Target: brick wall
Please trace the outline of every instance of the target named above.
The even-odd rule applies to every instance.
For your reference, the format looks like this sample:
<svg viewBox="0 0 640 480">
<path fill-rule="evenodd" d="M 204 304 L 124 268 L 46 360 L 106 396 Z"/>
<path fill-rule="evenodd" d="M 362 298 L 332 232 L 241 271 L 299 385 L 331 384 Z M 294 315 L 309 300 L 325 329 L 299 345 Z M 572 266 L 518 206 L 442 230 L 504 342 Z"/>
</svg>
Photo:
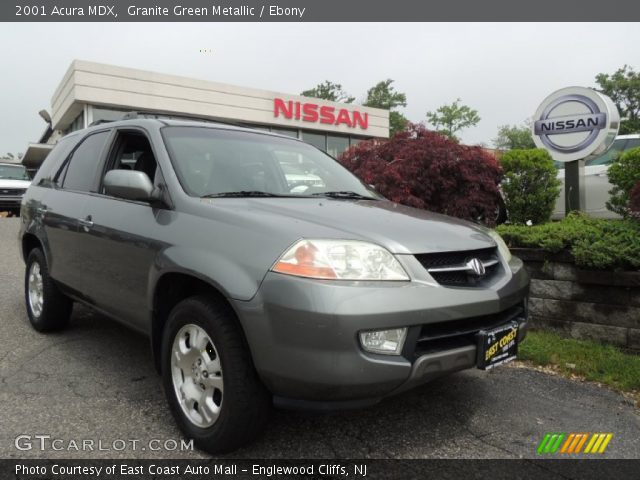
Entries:
<svg viewBox="0 0 640 480">
<path fill-rule="evenodd" d="M 597 340 L 640 351 L 640 272 L 623 272 L 582 270 L 576 267 L 568 253 L 550 254 L 534 249 L 512 249 L 513 254 L 522 259 L 531 276 L 530 319 L 532 327 L 539 328 L 553 329 L 573 338 Z"/>
</svg>

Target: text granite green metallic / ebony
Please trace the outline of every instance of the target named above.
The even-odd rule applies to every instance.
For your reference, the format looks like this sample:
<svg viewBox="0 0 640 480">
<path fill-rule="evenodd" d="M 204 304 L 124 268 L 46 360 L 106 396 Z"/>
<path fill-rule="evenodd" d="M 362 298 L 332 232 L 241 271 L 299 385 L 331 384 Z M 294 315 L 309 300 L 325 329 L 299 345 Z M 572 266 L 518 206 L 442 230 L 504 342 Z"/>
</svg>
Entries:
<svg viewBox="0 0 640 480">
<path fill-rule="evenodd" d="M 63 329 L 70 317 L 74 303 L 81 303 L 149 336 L 154 361 L 162 377 L 167 400 L 178 427 L 202 449 L 211 452 L 229 452 L 252 440 L 263 430 L 272 405 L 286 408 L 328 410 L 366 406 L 443 375 L 467 368 L 491 368 L 514 359 L 526 332 L 529 279 L 520 260 L 512 256 L 499 235 L 483 226 L 387 201 L 323 152 L 298 140 L 267 133 L 201 121 L 132 115 L 124 120 L 97 125 L 65 136 L 49 154 L 22 200 L 20 244 L 25 262 L 25 303 L 32 327 L 42 332 Z"/>
</svg>

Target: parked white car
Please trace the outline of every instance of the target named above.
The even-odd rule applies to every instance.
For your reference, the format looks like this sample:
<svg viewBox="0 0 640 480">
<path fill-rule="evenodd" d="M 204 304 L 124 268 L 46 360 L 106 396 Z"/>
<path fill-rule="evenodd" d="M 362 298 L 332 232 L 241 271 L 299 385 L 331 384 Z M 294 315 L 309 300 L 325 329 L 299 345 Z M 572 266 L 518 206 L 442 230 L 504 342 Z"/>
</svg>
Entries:
<svg viewBox="0 0 640 480">
<path fill-rule="evenodd" d="M 617 136 L 612 146 L 605 154 L 585 162 L 585 210 L 589 215 L 599 218 L 619 218 L 619 216 L 606 208 L 606 203 L 609 199 L 612 186 L 609 182 L 608 175 L 608 169 L 611 162 L 617 157 L 620 152 L 640 146 L 640 134 Z M 565 217 L 565 176 L 564 163 L 557 162 L 558 172 L 557 178 L 562 181 L 561 192 L 556 204 L 552 219 L 559 219 Z"/>
<path fill-rule="evenodd" d="M 31 183 L 29 175 L 24 166 L 20 164 L 6 163 L 0 163 L 0 211 L 8 211 L 17 215 L 20 210 L 21 201 L 24 194 Z"/>
</svg>

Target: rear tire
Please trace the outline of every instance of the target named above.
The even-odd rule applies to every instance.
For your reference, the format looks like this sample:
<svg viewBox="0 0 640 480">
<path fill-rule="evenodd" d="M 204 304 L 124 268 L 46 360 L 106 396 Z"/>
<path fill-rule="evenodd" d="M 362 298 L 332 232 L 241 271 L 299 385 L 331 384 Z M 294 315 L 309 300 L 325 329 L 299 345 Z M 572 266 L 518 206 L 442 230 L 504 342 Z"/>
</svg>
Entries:
<svg viewBox="0 0 640 480">
<path fill-rule="evenodd" d="M 25 299 L 27 311 L 31 325 L 36 331 L 45 332 L 59 330 L 67 326 L 72 310 L 73 302 L 59 290 L 49 273 L 45 257 L 41 249 L 37 248 L 31 250 L 27 258 L 25 274 Z"/>
<path fill-rule="evenodd" d="M 270 412 L 271 397 L 258 377 L 242 332 L 233 313 L 227 304 L 216 301 L 208 296 L 203 295 L 189 298 L 179 303 L 171 312 L 164 330 L 162 344 L 162 372 L 164 389 L 170 409 L 181 431 L 189 438 L 193 439 L 196 447 L 210 453 L 222 453 L 232 451 L 255 439 L 264 429 Z"/>
</svg>

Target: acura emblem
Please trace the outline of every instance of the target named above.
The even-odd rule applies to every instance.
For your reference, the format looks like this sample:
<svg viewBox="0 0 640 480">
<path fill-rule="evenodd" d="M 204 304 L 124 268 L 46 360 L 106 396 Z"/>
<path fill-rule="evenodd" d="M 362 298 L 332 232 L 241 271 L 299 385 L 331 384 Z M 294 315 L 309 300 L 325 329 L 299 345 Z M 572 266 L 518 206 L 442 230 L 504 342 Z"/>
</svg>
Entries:
<svg viewBox="0 0 640 480">
<path fill-rule="evenodd" d="M 473 258 L 467 262 L 466 265 L 476 276 L 481 276 L 485 274 L 485 268 L 483 264 L 480 260 L 476 258 Z"/>
</svg>

